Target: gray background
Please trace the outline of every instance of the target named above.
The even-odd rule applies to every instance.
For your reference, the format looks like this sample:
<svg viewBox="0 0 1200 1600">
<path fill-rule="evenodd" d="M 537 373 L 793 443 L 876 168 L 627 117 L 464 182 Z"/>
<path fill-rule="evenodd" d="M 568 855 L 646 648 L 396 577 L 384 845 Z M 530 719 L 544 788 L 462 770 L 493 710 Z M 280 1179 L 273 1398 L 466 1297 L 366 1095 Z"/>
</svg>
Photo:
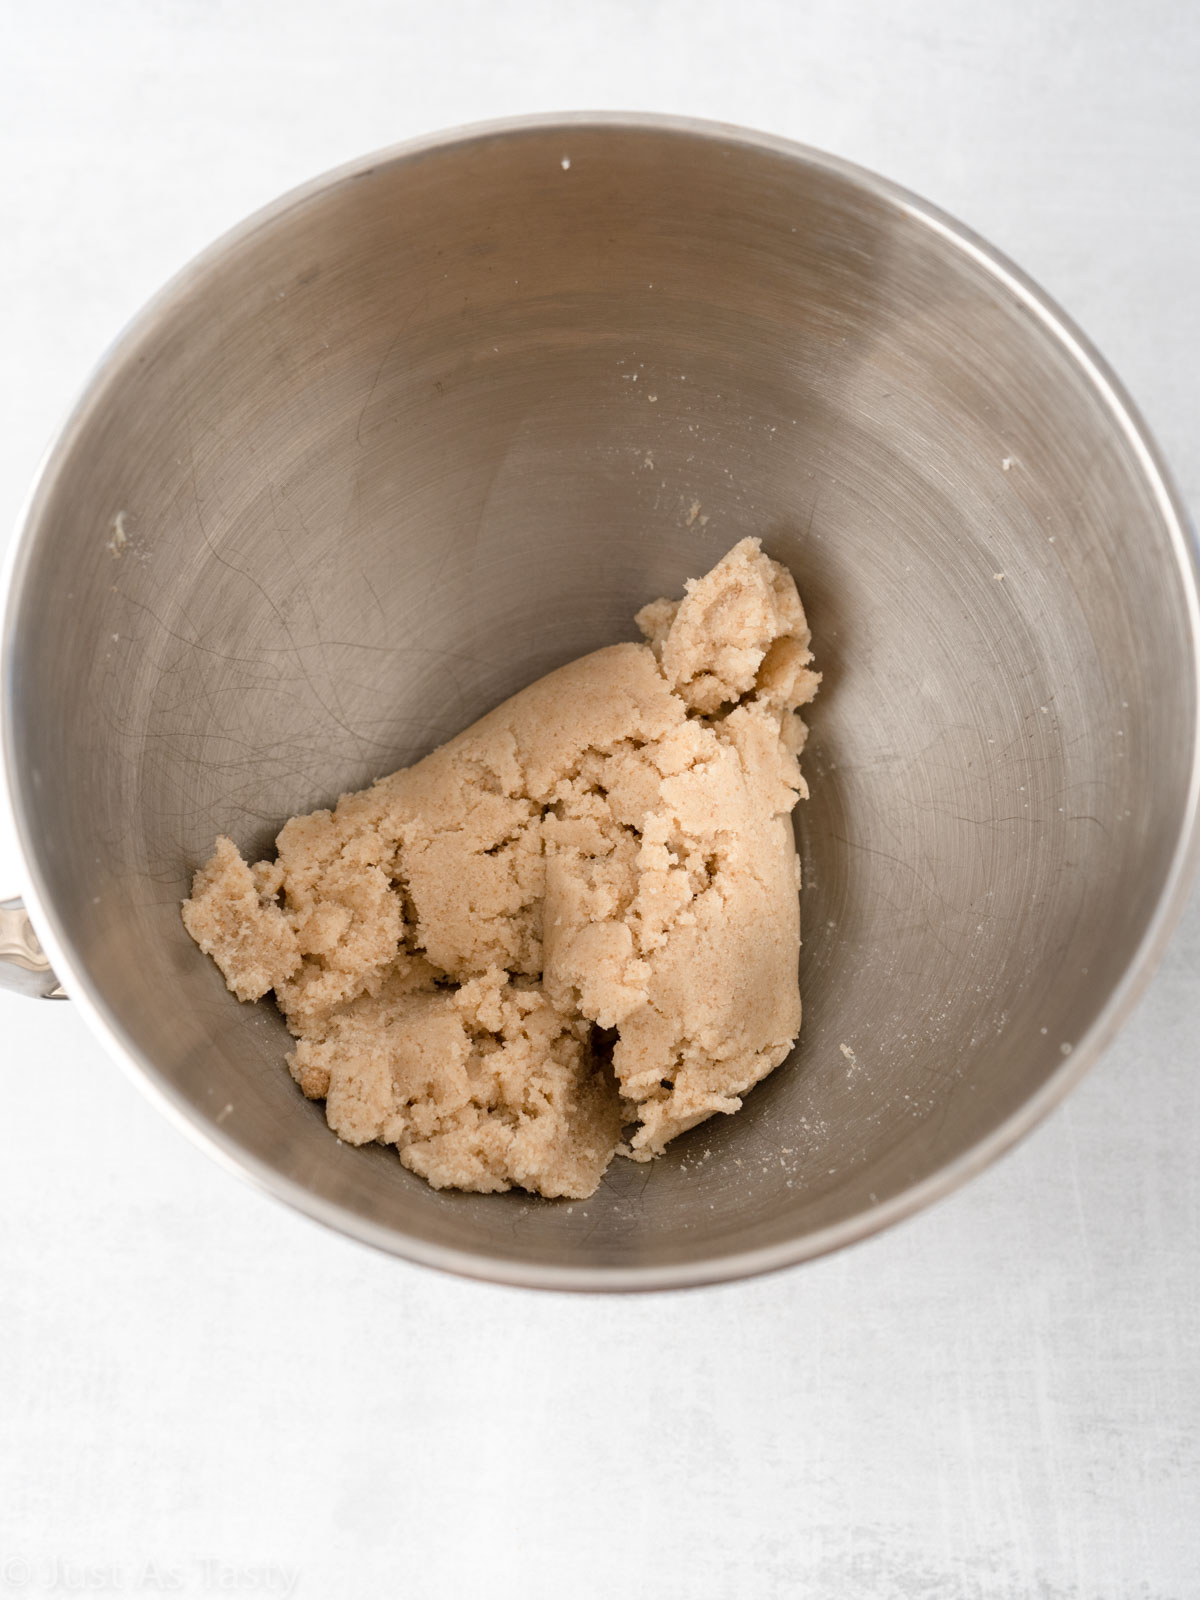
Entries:
<svg viewBox="0 0 1200 1600">
<path fill-rule="evenodd" d="M 848 1253 L 763 1281 L 682 1295 L 600 1300 L 527 1295 L 444 1279 L 343 1242 L 236 1183 L 145 1106 L 65 1006 L 0 1001 L 0 1593 L 205 1593 L 590 1600 L 622 1590 L 668 1600 L 789 1596 L 921 1600 L 1171 1600 L 1200 1595 L 1200 900 L 1196 900 L 1150 993 L 1100 1068 L 1025 1146 L 940 1208 Z M 357 153 L 442 125 L 528 110 L 623 106 L 715 116 L 789 134 L 872 166 L 940 203 L 1008 251 L 1066 305 L 1114 364 L 1147 414 L 1193 505 L 1200 503 L 1200 10 L 1182 0 L 1116 4 L 704 0 L 324 5 L 311 1 L 5 4 L 0 62 L 0 524 L 11 525 L 46 438 L 108 338 L 171 271 L 223 229 L 281 190 Z M 0 834 L 0 889 L 17 879 L 11 844 Z"/>
</svg>

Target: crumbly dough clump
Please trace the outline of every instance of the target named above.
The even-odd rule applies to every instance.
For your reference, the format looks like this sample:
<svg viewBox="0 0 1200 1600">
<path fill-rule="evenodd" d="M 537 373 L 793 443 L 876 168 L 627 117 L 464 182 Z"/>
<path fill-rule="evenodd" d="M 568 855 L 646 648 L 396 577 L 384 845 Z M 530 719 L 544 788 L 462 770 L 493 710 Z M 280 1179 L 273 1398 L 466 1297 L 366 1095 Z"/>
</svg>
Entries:
<svg viewBox="0 0 1200 1600">
<path fill-rule="evenodd" d="M 678 601 L 653 601 L 635 619 L 648 642 L 603 648 L 538 680 L 422 761 L 283 826 L 275 860 L 249 865 L 223 836 L 183 905 L 184 925 L 242 1001 L 273 993 L 297 1044 L 288 1065 L 306 1096 L 324 1099 L 329 1126 L 345 1141 L 395 1143 L 404 1164 L 435 1186 L 584 1198 L 595 1190 L 616 1149 L 643 1161 L 711 1114 L 738 1110 L 743 1095 L 786 1057 L 798 1032 L 799 871 L 789 814 L 806 789 L 797 760 L 807 730 L 793 711 L 816 693 L 807 624 L 791 575 L 746 538 Z"/>
</svg>

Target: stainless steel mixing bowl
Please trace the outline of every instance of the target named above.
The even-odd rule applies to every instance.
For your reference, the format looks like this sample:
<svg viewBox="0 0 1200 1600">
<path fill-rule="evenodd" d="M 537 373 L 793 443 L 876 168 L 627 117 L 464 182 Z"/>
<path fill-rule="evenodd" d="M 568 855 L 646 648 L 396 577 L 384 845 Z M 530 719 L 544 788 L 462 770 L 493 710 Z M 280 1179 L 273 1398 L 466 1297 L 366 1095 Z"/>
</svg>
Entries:
<svg viewBox="0 0 1200 1600">
<path fill-rule="evenodd" d="M 313 1216 L 409 1258 L 508 1283 L 585 1288 L 675 1286 L 776 1268 L 856 1239 L 945 1193 L 1032 1127 L 1095 1058 L 1140 990 L 1180 908 L 1197 845 L 1197 549 L 1154 445 L 1109 371 L 1057 309 L 1016 270 L 956 223 L 881 179 L 780 140 L 717 126 L 625 115 L 526 121 L 440 136 L 359 163 L 286 198 L 223 240 L 166 289 L 109 353 L 54 447 L 31 499 L 11 578 L 5 635 L 6 759 L 36 924 L 68 992 L 141 1085 L 216 1156 Z M 416 758 L 542 672 L 632 632 L 634 609 L 700 571 L 747 533 L 793 569 L 808 607 L 825 684 L 812 710 L 811 801 L 802 807 L 805 1026 L 792 1060 L 752 1093 L 742 1113 L 698 1128 L 649 1168 L 620 1160 L 587 1204 L 432 1192 L 385 1149 L 341 1146 L 286 1074 L 284 1028 L 270 1004 L 239 1006 L 182 931 L 178 903 L 218 831 L 263 852 L 284 819 Z"/>
</svg>

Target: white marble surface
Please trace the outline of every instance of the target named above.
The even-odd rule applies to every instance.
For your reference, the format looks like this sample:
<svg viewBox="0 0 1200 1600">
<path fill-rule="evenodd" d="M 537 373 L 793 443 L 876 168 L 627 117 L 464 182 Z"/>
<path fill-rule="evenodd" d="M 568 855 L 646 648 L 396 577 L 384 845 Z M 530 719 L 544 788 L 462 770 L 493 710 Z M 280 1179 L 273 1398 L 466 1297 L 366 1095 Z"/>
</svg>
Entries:
<svg viewBox="0 0 1200 1600">
<path fill-rule="evenodd" d="M 0 1002 L 0 1593 L 294 1593 L 317 1600 L 654 1596 L 656 1600 L 891 1600 L 1179 1600 L 1200 1594 L 1200 900 L 1195 902 L 1146 1001 L 1090 1081 L 1014 1155 L 937 1210 L 851 1252 L 765 1281 L 678 1296 L 591 1300 L 526 1295 L 440 1279 L 322 1232 L 222 1174 L 145 1106 L 88 1036 L 71 1007 Z M 1007 249 L 1069 307 L 1114 363 L 1149 416 L 1193 504 L 1200 500 L 1200 108 L 1200 12 L 1187 0 L 1007 0 L 982 8 L 941 0 L 594 0 L 444 0 L 437 6 L 318 0 L 49 0 L 5 9 L 0 55 L 1 523 L 10 522 L 48 434 L 109 335 L 169 273 L 225 226 L 287 186 L 360 152 L 441 125 L 524 110 L 604 106 L 674 110 L 755 124 L 839 151 L 924 192 Z"/>
</svg>

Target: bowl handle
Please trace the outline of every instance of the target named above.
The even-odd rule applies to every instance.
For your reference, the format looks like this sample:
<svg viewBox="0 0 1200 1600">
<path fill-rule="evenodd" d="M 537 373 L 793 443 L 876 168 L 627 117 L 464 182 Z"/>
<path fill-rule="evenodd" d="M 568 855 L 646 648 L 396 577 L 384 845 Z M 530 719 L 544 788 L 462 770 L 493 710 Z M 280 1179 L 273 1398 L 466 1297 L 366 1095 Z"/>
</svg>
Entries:
<svg viewBox="0 0 1200 1600">
<path fill-rule="evenodd" d="M 66 998 L 65 992 L 59 983 L 42 948 L 23 904 L 19 899 L 0 900 L 0 987 L 38 998 Z"/>
</svg>

